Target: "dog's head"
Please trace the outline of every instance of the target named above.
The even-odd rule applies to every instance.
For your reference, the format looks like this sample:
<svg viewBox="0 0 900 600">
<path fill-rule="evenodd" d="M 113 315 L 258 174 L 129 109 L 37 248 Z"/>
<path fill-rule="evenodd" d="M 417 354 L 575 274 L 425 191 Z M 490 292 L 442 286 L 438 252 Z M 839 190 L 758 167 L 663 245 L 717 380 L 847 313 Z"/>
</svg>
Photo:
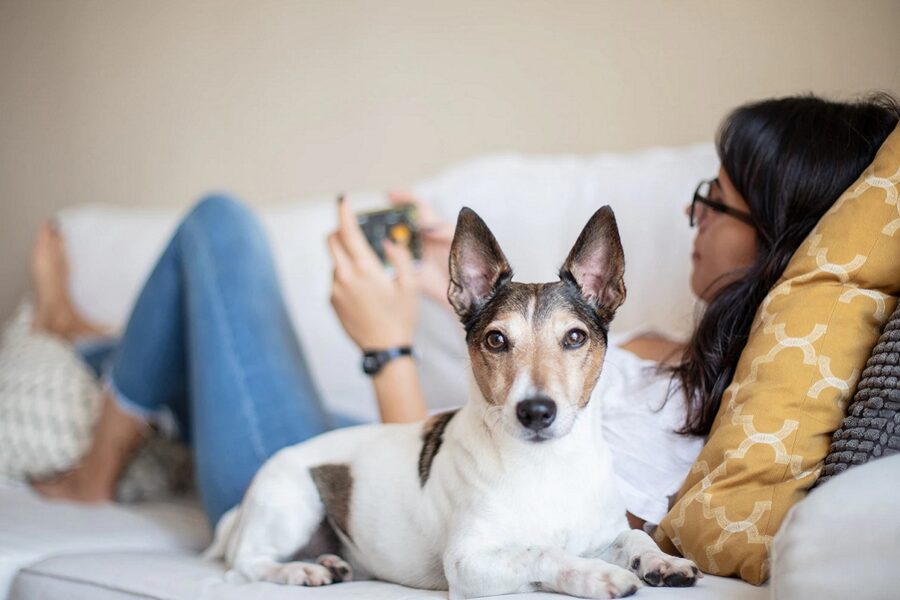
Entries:
<svg viewBox="0 0 900 600">
<path fill-rule="evenodd" d="M 606 351 L 608 325 L 625 297 L 624 258 L 613 211 L 606 205 L 593 215 L 579 236 L 559 273 L 559 281 L 539 284 L 525 284 L 512 281 L 512 271 L 495 238 L 482 219 L 471 209 L 463 208 L 460 212 L 450 254 L 450 280 L 448 299 L 465 327 L 468 350 L 475 380 L 486 404 L 486 425 L 494 430 L 501 430 L 521 440 L 540 441 L 562 437 L 570 431 L 579 412 L 586 407 L 601 370 Z"/>
</svg>

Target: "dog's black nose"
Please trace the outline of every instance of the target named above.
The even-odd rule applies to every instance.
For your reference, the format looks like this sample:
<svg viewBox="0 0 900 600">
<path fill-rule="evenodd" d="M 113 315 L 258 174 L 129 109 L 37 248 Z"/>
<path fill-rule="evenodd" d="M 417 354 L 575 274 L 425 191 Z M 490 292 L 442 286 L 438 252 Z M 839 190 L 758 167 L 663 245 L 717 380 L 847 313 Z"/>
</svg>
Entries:
<svg viewBox="0 0 900 600">
<path fill-rule="evenodd" d="M 540 397 L 523 400 L 518 403 L 516 409 L 516 414 L 518 419 L 522 425 L 531 430 L 538 431 L 549 427 L 553 422 L 557 413 L 556 403 L 548 398 L 544 397 Z"/>
</svg>

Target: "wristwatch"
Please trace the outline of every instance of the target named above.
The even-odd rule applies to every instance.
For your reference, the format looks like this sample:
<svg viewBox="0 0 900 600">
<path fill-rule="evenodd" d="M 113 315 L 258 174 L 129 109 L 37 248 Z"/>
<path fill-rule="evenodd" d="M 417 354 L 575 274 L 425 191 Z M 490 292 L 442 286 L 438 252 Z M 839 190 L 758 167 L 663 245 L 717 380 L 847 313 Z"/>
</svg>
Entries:
<svg viewBox="0 0 900 600">
<path fill-rule="evenodd" d="M 413 354 L 411 346 L 404 346 L 381 350 L 364 352 L 362 362 L 362 369 L 366 374 L 371 376 L 377 374 L 387 363 L 396 358 L 403 356 L 410 356 Z"/>
</svg>

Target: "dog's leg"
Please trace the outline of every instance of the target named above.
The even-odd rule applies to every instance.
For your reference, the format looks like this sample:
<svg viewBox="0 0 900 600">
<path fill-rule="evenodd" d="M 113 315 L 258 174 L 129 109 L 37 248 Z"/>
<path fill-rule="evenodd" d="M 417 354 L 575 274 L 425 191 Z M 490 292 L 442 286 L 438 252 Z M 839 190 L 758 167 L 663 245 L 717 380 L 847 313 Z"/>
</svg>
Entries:
<svg viewBox="0 0 900 600">
<path fill-rule="evenodd" d="M 349 567 L 335 555 L 322 555 L 314 562 L 289 561 L 297 551 L 307 545 L 325 517 L 325 510 L 316 487 L 308 470 L 300 469 L 291 477 L 287 477 L 273 469 L 274 473 L 264 473 L 255 479 L 241 505 L 226 557 L 234 572 L 246 580 L 296 585 L 317 586 L 350 579 Z"/>
<path fill-rule="evenodd" d="M 568 594 L 585 598 L 618 598 L 634 594 L 641 584 L 639 579 L 628 570 L 599 559 L 583 558 L 569 554 L 560 549 L 544 547 L 498 547 L 479 550 L 458 548 L 450 550 L 445 556 L 444 563 L 451 600 L 484 596 L 537 591 L 548 591 Z"/>
<path fill-rule="evenodd" d="M 621 533 L 610 547 L 601 554 L 602 558 L 628 569 L 635 573 L 645 582 L 652 586 L 685 587 L 694 585 L 697 579 L 703 576 L 694 563 L 688 559 L 671 556 L 662 552 L 650 536 L 642 530 L 629 529 Z"/>
</svg>

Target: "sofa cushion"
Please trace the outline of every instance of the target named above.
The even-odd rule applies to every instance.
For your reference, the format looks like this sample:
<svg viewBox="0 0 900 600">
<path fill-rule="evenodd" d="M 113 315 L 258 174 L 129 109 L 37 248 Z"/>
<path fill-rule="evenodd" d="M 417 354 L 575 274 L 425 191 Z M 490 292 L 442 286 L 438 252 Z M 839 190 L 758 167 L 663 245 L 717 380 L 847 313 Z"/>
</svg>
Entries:
<svg viewBox="0 0 900 600">
<path fill-rule="evenodd" d="M 900 454 L 875 460 L 834 477 L 813 491 L 790 511 L 773 542 L 771 586 L 774 600 L 819 600 L 829 598 L 863 598 L 875 600 L 897 598 L 900 587 L 900 573 L 897 568 L 897 559 L 900 555 L 900 495 L 897 491 L 900 480 Z"/>
<path fill-rule="evenodd" d="M 265 583 L 237 584 L 224 581 L 222 564 L 206 562 L 194 555 L 183 553 L 128 552 L 87 554 L 52 558 L 23 570 L 14 583 L 8 600 L 30 600 L 36 598 L 65 598 L 69 600 L 118 600 L 128 598 L 159 600 L 195 600 L 199 598 L 214 598 L 218 600 L 245 600 L 249 598 L 264 598 L 268 600 L 282 600 L 362 598 L 378 600 L 409 600 L 447 597 L 447 592 L 422 590 L 376 581 L 359 581 L 315 588 L 293 587 Z M 694 600 L 763 600 L 769 597 L 768 589 L 751 586 L 738 580 L 716 577 L 704 577 L 692 588 L 642 588 L 637 597 L 668 599 L 687 598 Z M 567 596 L 545 593 L 529 593 L 501 596 L 510 600 L 558 600 Z"/>
<path fill-rule="evenodd" d="M 803 497 L 816 478 L 859 376 L 900 291 L 900 234 L 900 126 L 885 141 L 872 164 L 822 218 L 791 259 L 784 273 L 759 307 L 746 344 L 707 441 L 673 507 L 657 530 L 657 540 L 668 550 L 678 550 L 708 573 L 738 576 L 757 584 L 768 578 L 768 548 L 788 510 Z"/>
<path fill-rule="evenodd" d="M 205 516 L 196 502 L 151 502 L 128 506 L 113 504 L 91 506 L 43 499 L 26 486 L 20 484 L 2 483 L 0 487 L 0 598 L 4 598 L 7 590 L 18 570 L 52 556 L 90 552 L 142 550 L 171 551 L 200 551 L 209 543 L 210 535 Z"/>
</svg>

